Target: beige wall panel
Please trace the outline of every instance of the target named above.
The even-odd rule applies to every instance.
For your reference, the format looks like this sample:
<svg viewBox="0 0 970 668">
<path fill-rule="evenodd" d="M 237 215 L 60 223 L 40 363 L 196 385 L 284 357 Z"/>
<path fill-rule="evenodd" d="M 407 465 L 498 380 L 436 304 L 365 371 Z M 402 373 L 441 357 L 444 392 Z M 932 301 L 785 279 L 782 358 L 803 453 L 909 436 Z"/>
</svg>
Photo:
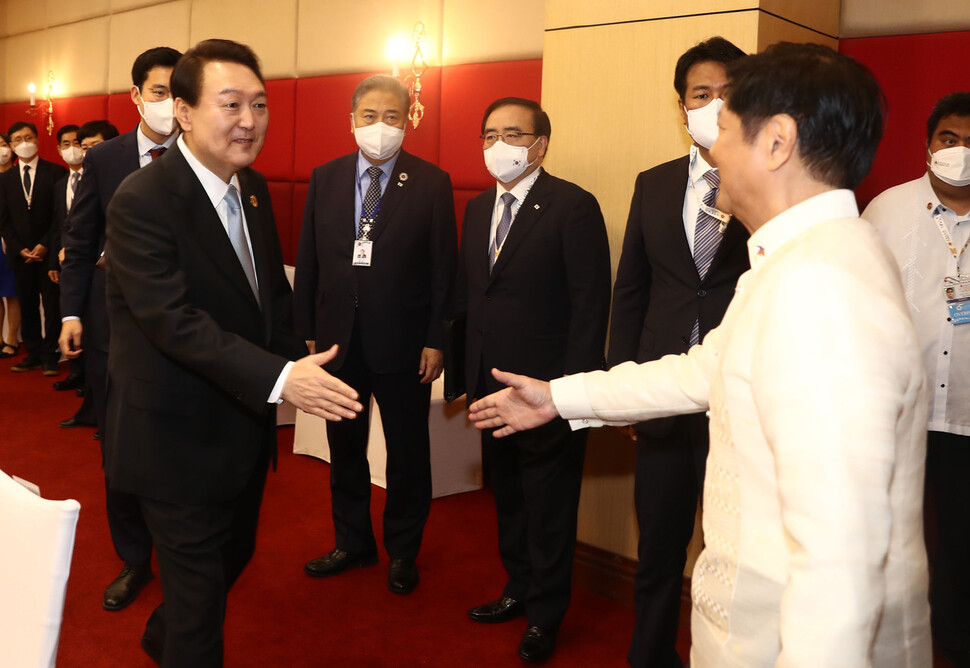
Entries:
<svg viewBox="0 0 970 668">
<path fill-rule="evenodd" d="M 800 43 L 816 43 L 838 50 L 838 40 L 800 26 L 790 22 L 784 21 L 766 13 L 759 13 L 758 51 L 762 51 L 771 44 L 781 41 L 786 41 Z"/>
<path fill-rule="evenodd" d="M 543 50 L 543 36 L 546 0 L 495 0 L 488 4 L 463 0 L 444 0 L 444 39 L 442 59 L 444 65 L 541 58 Z M 486 26 L 498 26 L 500 21 L 500 28 L 485 30 Z M 501 17 L 514 17 L 514 20 L 505 20 Z"/>
<path fill-rule="evenodd" d="M 686 3 L 682 0 L 612 0 L 608 1 L 572 0 L 549 0 L 546 4 L 546 30 L 572 26 L 599 25 L 624 21 L 633 21 L 728 11 L 740 9 L 753 9 L 759 7 L 759 0 L 696 0 Z"/>
<path fill-rule="evenodd" d="M 970 2 L 946 0 L 847 0 L 842 0 L 840 37 L 858 37 L 970 30 Z"/>
<path fill-rule="evenodd" d="M 3 37 L 9 34 L 7 16 L 8 8 L 10 4 L 10 0 L 0 0 L 0 37 Z"/>
<path fill-rule="evenodd" d="M 4 39 L 4 67 L 6 80 L 2 98 L 5 102 L 22 101 L 26 104 L 28 97 L 28 84 L 33 81 L 36 86 L 38 99 L 44 96 L 49 68 L 49 56 L 44 32 L 32 32 Z"/>
<path fill-rule="evenodd" d="M 358 0 L 354 2 L 334 2 L 330 0 L 301 0 L 299 6 L 299 18 L 297 45 L 297 75 L 303 77 L 337 73 L 371 71 L 391 71 L 391 63 L 385 52 L 387 42 L 392 35 L 401 35 L 409 39 L 414 25 L 418 21 L 424 22 L 427 38 L 423 55 L 430 66 L 439 65 L 442 40 L 442 0 L 416 0 L 390 3 L 379 0 Z"/>
<path fill-rule="evenodd" d="M 7 0 L 6 9 L 7 34 L 16 35 L 45 28 L 46 11 L 48 0 Z"/>
<path fill-rule="evenodd" d="M 106 16 L 110 13 L 110 0 L 46 0 L 46 26 L 51 27 L 71 23 L 85 19 Z"/>
<path fill-rule="evenodd" d="M 191 0 L 179 0 L 158 5 L 112 15 L 110 19 L 108 74 L 108 92 L 113 93 L 129 90 L 131 85 L 131 67 L 135 58 L 146 49 L 156 46 L 167 46 L 183 51 L 189 48 Z"/>
<path fill-rule="evenodd" d="M 107 47 L 109 32 L 109 17 L 103 17 L 49 29 L 45 33 L 48 47 L 49 65 L 55 76 L 55 97 L 70 97 L 105 93 L 107 86 Z"/>
<path fill-rule="evenodd" d="M 110 0 L 110 11 L 114 13 L 139 8 L 149 7 L 149 6 L 165 4 L 169 0 Z M 231 0 L 226 1 L 231 5 Z"/>
<path fill-rule="evenodd" d="M 687 48 L 712 35 L 721 34 L 749 53 L 757 48 L 758 11 L 611 25 L 546 33 L 543 68 L 543 103 L 550 115 L 554 130 L 546 165 L 551 173 L 579 184 L 597 197 L 607 223 L 614 273 L 619 256 L 635 178 L 639 172 L 688 152 L 690 142 L 679 116 L 672 81 L 676 60 Z M 587 453 L 583 492 L 580 505 L 579 540 L 635 559 L 637 534 L 633 505 L 633 448 L 607 430 L 594 431 Z"/>
<path fill-rule="evenodd" d="M 769 0 L 761 0 L 760 7 L 765 10 L 785 19 L 823 33 L 834 38 L 838 38 L 839 30 L 840 0 Z"/>
<path fill-rule="evenodd" d="M 192 4 L 190 40 L 191 45 L 208 38 L 221 38 L 230 39 L 247 44 L 255 50 L 261 61 L 264 77 L 269 79 L 290 78 L 296 76 L 296 46 L 297 0 L 272 0 L 272 14 L 265 20 L 254 20 L 254 17 L 261 17 L 268 6 L 266 0 L 234 0 L 230 5 L 224 0 L 194 0 Z"/>
</svg>

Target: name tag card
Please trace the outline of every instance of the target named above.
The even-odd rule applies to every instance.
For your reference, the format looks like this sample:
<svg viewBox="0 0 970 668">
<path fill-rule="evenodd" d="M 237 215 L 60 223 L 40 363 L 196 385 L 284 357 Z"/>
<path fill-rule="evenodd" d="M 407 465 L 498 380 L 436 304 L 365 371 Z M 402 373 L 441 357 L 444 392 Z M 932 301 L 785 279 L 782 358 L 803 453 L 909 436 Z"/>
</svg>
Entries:
<svg viewBox="0 0 970 668">
<path fill-rule="evenodd" d="M 372 260 L 373 241 L 360 239 L 354 241 L 353 252 L 352 256 L 353 260 L 352 262 L 353 266 L 360 266 L 367 267 L 371 266 Z"/>
</svg>

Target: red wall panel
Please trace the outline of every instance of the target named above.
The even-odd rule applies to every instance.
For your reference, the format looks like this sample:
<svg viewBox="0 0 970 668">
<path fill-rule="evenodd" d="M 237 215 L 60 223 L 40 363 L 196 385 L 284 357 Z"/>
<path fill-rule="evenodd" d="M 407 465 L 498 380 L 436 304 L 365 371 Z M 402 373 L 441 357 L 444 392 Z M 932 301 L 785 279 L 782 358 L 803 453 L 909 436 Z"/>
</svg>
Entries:
<svg viewBox="0 0 970 668">
<path fill-rule="evenodd" d="M 276 221 L 285 263 L 293 265 L 295 261 L 295 247 L 291 242 L 294 222 L 292 216 L 292 201 L 293 182 L 268 181 L 267 185 L 272 201 L 272 207 Z"/>
<path fill-rule="evenodd" d="M 265 143 L 259 157 L 253 166 L 269 180 L 293 181 L 293 162 L 295 138 L 294 131 L 296 112 L 295 100 L 296 96 L 296 80 L 288 80 L 266 81 L 267 98 L 270 120 Z"/>
<path fill-rule="evenodd" d="M 970 31 L 959 32 L 849 39 L 840 40 L 840 51 L 856 59 L 869 67 L 883 88 L 888 102 L 887 126 L 870 174 L 856 190 L 861 209 L 876 195 L 890 187 L 918 177 L 926 171 L 926 121 L 936 101 L 946 93 L 970 90 L 970 70 L 959 65 L 958 60 L 947 60 L 948 55 L 958 59 L 970 41 Z"/>
<path fill-rule="evenodd" d="M 129 92 L 112 94 L 107 96 L 107 119 L 116 126 L 120 133 L 124 133 L 132 130 L 140 121 L 140 116 L 137 108 L 132 101 Z"/>
</svg>

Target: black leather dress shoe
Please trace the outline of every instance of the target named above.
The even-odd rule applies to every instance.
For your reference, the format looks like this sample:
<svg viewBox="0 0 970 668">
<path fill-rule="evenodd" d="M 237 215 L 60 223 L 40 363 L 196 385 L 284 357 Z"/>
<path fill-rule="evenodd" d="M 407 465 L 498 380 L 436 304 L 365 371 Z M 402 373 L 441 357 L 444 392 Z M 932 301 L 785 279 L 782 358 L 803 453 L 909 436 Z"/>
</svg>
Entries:
<svg viewBox="0 0 970 668">
<path fill-rule="evenodd" d="M 520 616 L 524 613 L 524 607 L 522 603 L 510 597 L 504 595 L 495 601 L 470 609 L 467 614 L 474 621 L 486 623 L 501 623 L 509 621 Z"/>
<path fill-rule="evenodd" d="M 34 370 L 42 368 L 43 364 L 40 358 L 34 355 L 28 355 L 19 363 L 11 367 L 11 371 L 16 373 Z"/>
<path fill-rule="evenodd" d="M 389 590 L 394 593 L 403 595 L 411 593 L 417 587 L 419 580 L 419 573 L 414 559 L 392 559 L 389 566 L 388 585 Z"/>
<path fill-rule="evenodd" d="M 92 436 L 93 440 L 100 441 L 101 441 L 101 431 L 97 429 Z"/>
<path fill-rule="evenodd" d="M 106 588 L 103 599 L 103 606 L 105 610 L 114 611 L 120 610 L 131 604 L 137 597 L 142 587 L 154 578 L 150 565 L 136 566 L 126 563 L 117 578 Z"/>
<path fill-rule="evenodd" d="M 356 554 L 351 554 L 339 549 L 335 549 L 325 555 L 310 561 L 305 566 L 305 572 L 309 575 L 315 577 L 326 577 L 333 576 L 355 567 L 365 567 L 374 565 L 378 562 L 377 553 L 371 552 Z"/>
<path fill-rule="evenodd" d="M 518 648 L 518 654 L 523 660 L 534 663 L 544 662 L 551 656 L 555 648 L 556 638 L 556 634 L 551 632 L 545 631 L 537 626 L 530 626 L 523 635 Z"/>
<path fill-rule="evenodd" d="M 60 428 L 90 427 L 94 427 L 97 424 L 80 419 L 73 415 L 72 417 L 59 423 Z"/>
<path fill-rule="evenodd" d="M 63 380 L 57 381 L 53 383 L 53 389 L 56 391 L 62 391 L 75 390 L 83 386 L 84 380 L 83 376 L 81 374 L 71 373 Z"/>
<path fill-rule="evenodd" d="M 43 375 L 46 376 L 56 376 L 60 375 L 61 371 L 60 367 L 57 361 L 53 359 L 46 359 L 42 361 Z"/>
</svg>

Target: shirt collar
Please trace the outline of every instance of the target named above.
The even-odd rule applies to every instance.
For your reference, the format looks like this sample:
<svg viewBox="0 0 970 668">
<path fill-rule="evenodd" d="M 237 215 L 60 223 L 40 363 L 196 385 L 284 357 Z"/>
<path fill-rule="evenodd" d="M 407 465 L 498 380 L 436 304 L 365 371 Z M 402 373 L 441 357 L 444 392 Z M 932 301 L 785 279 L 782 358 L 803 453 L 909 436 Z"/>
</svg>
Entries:
<svg viewBox="0 0 970 668">
<path fill-rule="evenodd" d="M 24 167 L 29 166 L 35 173 L 39 159 L 39 154 L 36 154 L 32 159 L 28 161 L 21 158 L 19 160 L 19 167 L 22 174 Z"/>
<path fill-rule="evenodd" d="M 939 198 L 933 189 L 928 172 L 920 179 L 921 199 L 926 199 L 926 211 L 932 216 L 938 213 L 944 214 L 949 211 L 949 220 L 955 223 L 962 223 L 968 220 L 968 216 L 960 216 L 940 202 Z"/>
<path fill-rule="evenodd" d="M 400 149 L 395 155 L 386 162 L 376 166 L 382 171 L 388 182 L 397 160 L 400 155 Z M 359 179 L 366 173 L 369 168 L 374 166 L 359 149 L 358 151 L 357 170 Z"/>
<path fill-rule="evenodd" d="M 496 199 L 500 198 L 503 193 L 510 192 L 515 198 L 517 203 L 521 204 L 527 194 L 534 184 L 542 170 L 541 166 L 517 184 L 510 190 L 506 190 L 502 184 L 496 181 L 497 187 Z"/>
<path fill-rule="evenodd" d="M 136 136 L 139 156 L 143 156 L 149 153 L 149 151 L 157 146 L 159 146 L 145 135 L 139 122 L 136 131 Z M 170 149 L 172 145 L 181 134 L 177 128 L 174 133 L 166 139 L 162 146 Z"/>
<path fill-rule="evenodd" d="M 692 144 L 690 149 L 689 177 L 696 185 L 702 182 L 707 183 L 703 176 L 712 169 L 716 169 L 709 164 L 701 155 L 696 145 Z"/>
<path fill-rule="evenodd" d="M 229 185 L 203 165 L 192 153 L 185 143 L 184 138 L 180 135 L 177 140 L 178 146 L 189 165 L 199 180 L 214 207 L 218 207 L 228 191 Z M 231 179 L 230 183 L 235 186 L 241 197 L 242 195 L 239 184 L 238 175 L 234 174 Z"/>
<path fill-rule="evenodd" d="M 828 191 L 805 200 L 775 216 L 752 234 L 747 243 L 751 267 L 756 269 L 770 256 L 803 232 L 819 223 L 831 220 L 854 218 L 858 218 L 859 214 L 854 194 L 851 190 L 841 189 Z"/>
</svg>

